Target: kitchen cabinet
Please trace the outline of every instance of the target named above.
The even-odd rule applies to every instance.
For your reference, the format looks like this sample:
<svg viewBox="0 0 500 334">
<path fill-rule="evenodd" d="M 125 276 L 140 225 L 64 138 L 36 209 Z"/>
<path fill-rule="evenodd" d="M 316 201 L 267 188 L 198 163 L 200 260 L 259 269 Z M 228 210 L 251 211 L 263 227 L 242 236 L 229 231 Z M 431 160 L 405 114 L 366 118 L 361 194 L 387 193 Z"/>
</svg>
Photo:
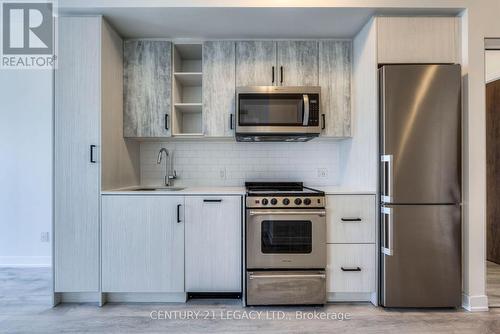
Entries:
<svg viewBox="0 0 500 334">
<path fill-rule="evenodd" d="M 378 64 L 401 63 L 460 63 L 460 53 L 459 49 L 460 41 L 460 33 L 459 28 L 460 22 L 460 18 L 456 17 L 377 17 L 378 60 Z"/>
<path fill-rule="evenodd" d="M 277 60 L 278 84 L 285 86 L 318 86 L 318 41 L 277 41 Z"/>
<path fill-rule="evenodd" d="M 241 257 L 242 241 L 241 223 L 242 215 L 242 205 L 240 196 L 189 196 L 185 198 L 186 210 L 185 226 L 186 230 L 185 238 L 186 246 L 186 292 L 240 292 L 242 288 L 242 279 L 241 275 L 242 269 Z"/>
<path fill-rule="evenodd" d="M 59 37 L 58 69 L 55 73 L 54 155 L 54 292 L 99 292 L 99 239 L 100 175 L 101 165 L 100 150 L 101 144 L 100 137 L 101 100 L 107 97 L 101 95 L 101 71 L 108 71 L 106 67 L 100 68 L 101 52 L 106 55 L 106 46 L 101 44 L 101 28 L 105 24 L 100 17 L 60 17 L 58 23 Z"/>
<path fill-rule="evenodd" d="M 245 86 L 268 86 L 275 85 L 278 78 L 276 65 L 277 55 L 276 42 L 272 41 L 238 41 L 236 44 L 236 87 Z"/>
<path fill-rule="evenodd" d="M 107 195 L 102 198 L 102 292 L 184 292 L 184 196 Z"/>
<path fill-rule="evenodd" d="M 170 117 L 171 113 L 172 93 L 172 43 L 167 41 L 143 40 L 129 40 L 124 43 L 124 137 L 169 137 L 171 133 Z"/>
<path fill-rule="evenodd" d="M 321 136 L 326 137 L 347 137 L 351 136 L 351 77 L 352 55 L 352 42 L 345 40 L 323 40 L 319 42 L 319 85 L 321 88 L 321 108 L 323 127 Z"/>
<path fill-rule="evenodd" d="M 204 135 L 216 137 L 225 137 L 232 136 L 234 131 L 233 122 L 235 110 L 235 43 L 231 41 L 208 41 L 203 43 L 203 117 Z"/>
</svg>

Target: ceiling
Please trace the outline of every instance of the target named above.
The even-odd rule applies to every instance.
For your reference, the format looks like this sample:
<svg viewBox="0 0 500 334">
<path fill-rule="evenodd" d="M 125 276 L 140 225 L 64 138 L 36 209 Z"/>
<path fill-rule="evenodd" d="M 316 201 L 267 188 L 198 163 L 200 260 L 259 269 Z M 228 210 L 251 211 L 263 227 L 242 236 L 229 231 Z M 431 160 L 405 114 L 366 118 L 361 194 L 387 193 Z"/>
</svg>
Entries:
<svg viewBox="0 0 500 334">
<path fill-rule="evenodd" d="M 59 7 L 60 15 L 68 15 L 75 14 L 79 15 L 98 14 L 104 15 L 107 19 L 124 38 L 161 38 L 192 39 L 227 39 L 292 38 L 296 39 L 319 38 L 352 38 L 369 19 L 373 14 L 385 14 L 454 15 L 458 11 L 453 9 L 411 10 L 398 10 L 382 11 L 371 8 L 248 8 L 166 7 L 94 7 Z"/>
</svg>

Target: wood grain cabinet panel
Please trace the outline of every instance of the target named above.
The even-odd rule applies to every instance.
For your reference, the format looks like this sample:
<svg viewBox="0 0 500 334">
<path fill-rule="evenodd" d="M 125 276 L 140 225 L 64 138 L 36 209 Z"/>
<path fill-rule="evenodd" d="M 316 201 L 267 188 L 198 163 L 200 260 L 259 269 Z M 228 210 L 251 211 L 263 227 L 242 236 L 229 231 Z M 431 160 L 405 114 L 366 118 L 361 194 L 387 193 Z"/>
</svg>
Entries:
<svg viewBox="0 0 500 334">
<path fill-rule="evenodd" d="M 376 221 L 376 201 L 374 195 L 329 195 L 327 198 L 327 243 L 375 243 Z"/>
<path fill-rule="evenodd" d="M 207 136 L 218 137 L 233 136 L 233 120 L 235 109 L 235 48 L 235 43 L 231 41 L 208 41 L 203 44 L 203 115 L 204 134 Z"/>
<path fill-rule="evenodd" d="M 170 121 L 171 107 L 172 73 L 172 43 L 167 41 L 139 40 L 127 40 L 124 44 L 124 137 L 168 137 L 171 133 Z"/>
<path fill-rule="evenodd" d="M 236 87 L 245 86 L 268 86 L 273 85 L 277 82 L 278 78 L 276 66 L 277 55 L 276 46 L 276 42 L 272 41 L 238 41 L 236 44 Z M 273 66 L 275 72 L 274 79 L 274 83 L 273 80 Z"/>
<path fill-rule="evenodd" d="M 242 269 L 241 258 L 242 240 L 241 227 L 242 211 L 241 196 L 191 196 L 186 198 L 186 291 L 191 292 L 240 292 L 242 288 L 241 284 L 242 280 L 241 273 Z"/>
<path fill-rule="evenodd" d="M 324 114 L 324 129 L 321 134 L 323 137 L 347 137 L 351 136 L 351 78 L 352 56 L 352 42 L 343 40 L 324 40 L 319 42 L 319 86 L 321 86 L 321 113 Z"/>
<path fill-rule="evenodd" d="M 378 43 L 378 63 L 460 63 L 459 50 L 460 41 L 459 24 L 460 22 L 458 17 L 377 17 Z"/>
<path fill-rule="evenodd" d="M 100 185 L 100 128 L 101 106 L 100 75 L 101 29 L 102 19 L 98 17 L 61 17 L 58 24 L 59 32 L 58 36 L 59 40 L 58 69 L 55 73 L 54 164 L 54 219 L 54 270 L 55 292 L 99 292 L 99 207 Z"/>
<path fill-rule="evenodd" d="M 277 61 L 279 76 L 279 84 L 286 86 L 318 86 L 318 41 L 277 41 Z"/>
<path fill-rule="evenodd" d="M 184 292 L 184 230 L 183 211 L 184 197 L 180 196 L 103 196 L 102 203 L 102 292 Z"/>
</svg>

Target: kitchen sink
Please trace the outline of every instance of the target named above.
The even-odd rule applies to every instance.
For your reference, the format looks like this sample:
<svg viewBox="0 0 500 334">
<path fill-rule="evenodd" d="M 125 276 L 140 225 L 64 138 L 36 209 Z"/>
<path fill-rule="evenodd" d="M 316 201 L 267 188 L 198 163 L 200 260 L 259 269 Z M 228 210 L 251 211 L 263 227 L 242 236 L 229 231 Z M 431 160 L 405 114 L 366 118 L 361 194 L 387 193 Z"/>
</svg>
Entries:
<svg viewBox="0 0 500 334">
<path fill-rule="evenodd" d="M 142 187 L 138 188 L 132 190 L 134 191 L 166 191 L 164 192 L 171 191 L 178 191 L 183 190 L 186 188 L 184 187 Z"/>
</svg>

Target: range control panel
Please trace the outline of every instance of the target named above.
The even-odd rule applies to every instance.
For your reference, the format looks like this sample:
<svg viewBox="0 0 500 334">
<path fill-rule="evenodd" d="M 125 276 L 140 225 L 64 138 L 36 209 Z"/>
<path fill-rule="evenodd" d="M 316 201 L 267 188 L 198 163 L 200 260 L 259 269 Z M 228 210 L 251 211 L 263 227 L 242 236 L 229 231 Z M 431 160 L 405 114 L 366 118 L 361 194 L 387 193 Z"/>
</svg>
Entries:
<svg viewBox="0 0 500 334">
<path fill-rule="evenodd" d="M 274 196 L 247 196 L 246 201 L 246 207 L 249 208 L 325 208 L 325 196 L 302 196 L 296 197 L 288 196 L 284 197 Z"/>
</svg>

